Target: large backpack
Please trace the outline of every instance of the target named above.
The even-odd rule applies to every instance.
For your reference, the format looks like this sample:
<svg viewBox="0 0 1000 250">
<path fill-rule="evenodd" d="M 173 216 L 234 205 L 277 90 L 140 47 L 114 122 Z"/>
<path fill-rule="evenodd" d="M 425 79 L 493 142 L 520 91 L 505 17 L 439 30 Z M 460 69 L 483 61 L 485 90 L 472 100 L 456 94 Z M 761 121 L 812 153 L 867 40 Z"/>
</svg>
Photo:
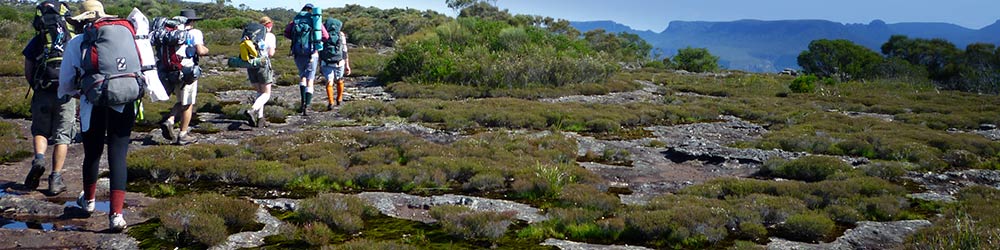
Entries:
<svg viewBox="0 0 1000 250">
<path fill-rule="evenodd" d="M 265 26 L 255 22 L 251 22 L 246 25 L 243 31 L 242 36 L 243 41 L 241 42 L 240 49 L 240 58 L 244 61 L 249 62 L 253 66 L 260 66 L 256 64 L 261 63 L 261 60 L 254 60 L 260 58 L 266 58 L 267 56 L 264 51 L 265 47 L 264 41 L 266 37 L 267 31 Z"/>
<path fill-rule="evenodd" d="M 81 45 L 84 55 L 81 65 L 83 73 L 79 79 L 82 92 L 91 103 L 100 106 L 112 106 L 132 103 L 143 96 L 146 83 L 141 72 L 141 63 L 136 42 L 135 30 L 133 24 L 125 19 L 111 18 L 102 18 L 86 26 L 83 31 L 84 39 Z"/>
<path fill-rule="evenodd" d="M 43 50 L 35 59 L 36 64 L 33 72 L 30 72 L 33 77 L 32 87 L 36 90 L 47 91 L 57 90 L 60 67 L 64 51 L 64 46 L 73 35 L 71 28 L 67 25 L 66 18 L 72 15 L 66 3 L 53 0 L 49 0 L 40 3 L 36 7 L 36 12 L 32 23 L 37 33 L 35 42 L 44 43 Z"/>
<path fill-rule="evenodd" d="M 165 72 L 172 72 L 181 71 L 183 68 L 182 62 L 185 57 L 181 54 L 177 53 L 181 46 L 185 44 L 189 37 L 188 31 L 179 27 L 187 21 L 182 18 L 172 18 L 158 17 L 153 20 L 150 29 L 150 33 L 152 45 L 156 48 L 157 66 L 158 69 Z"/>
<path fill-rule="evenodd" d="M 320 14 L 315 12 L 319 10 L 314 8 L 314 12 L 299 12 L 299 14 L 295 16 L 291 24 L 289 34 L 287 34 L 292 41 L 291 50 L 294 55 L 310 55 L 315 52 L 322 49 L 322 42 L 321 44 L 322 35 L 321 31 L 322 25 L 319 19 Z"/>
<path fill-rule="evenodd" d="M 324 48 L 320 53 L 320 59 L 329 64 L 335 64 L 340 62 L 344 58 L 343 49 L 340 42 L 341 36 L 340 37 L 341 31 L 342 23 L 339 19 L 329 18 L 324 22 L 324 26 L 329 33 L 329 38 L 324 40 Z"/>
</svg>

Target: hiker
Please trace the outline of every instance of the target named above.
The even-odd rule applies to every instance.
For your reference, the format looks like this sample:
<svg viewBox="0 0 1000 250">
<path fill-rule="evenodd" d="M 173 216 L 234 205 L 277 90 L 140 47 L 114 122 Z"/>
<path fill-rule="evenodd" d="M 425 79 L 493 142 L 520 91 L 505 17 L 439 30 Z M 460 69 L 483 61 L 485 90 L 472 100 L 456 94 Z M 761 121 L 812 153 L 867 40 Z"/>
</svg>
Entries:
<svg viewBox="0 0 1000 250">
<path fill-rule="evenodd" d="M 56 195 L 67 189 L 62 180 L 62 170 L 68 150 L 73 137 L 76 118 L 76 102 L 70 97 L 57 97 L 60 66 L 62 59 L 64 46 L 74 34 L 65 20 L 71 15 L 67 3 L 55 1 L 44 1 L 38 5 L 33 25 L 38 34 L 32 38 L 22 52 L 24 59 L 24 72 L 26 79 L 34 93 L 30 102 L 31 120 L 31 132 L 35 155 L 24 183 L 25 188 L 33 190 L 38 188 L 40 179 L 45 171 L 45 153 L 49 144 L 54 145 L 52 160 L 52 172 L 48 178 L 48 191 L 50 195 Z"/>
<path fill-rule="evenodd" d="M 346 35 L 341 31 L 343 27 L 343 22 L 334 18 L 328 18 L 324 23 L 324 28 L 330 33 L 330 37 L 324 40 L 324 50 L 320 52 L 320 58 L 322 62 L 322 73 L 325 77 L 327 81 L 326 88 L 328 100 L 327 110 L 332 110 L 334 105 L 339 106 L 343 100 L 344 85 L 344 81 L 343 77 L 351 74 L 351 70 L 350 66 L 346 41 Z M 336 98 L 333 93 L 334 83 L 336 83 Z"/>
<path fill-rule="evenodd" d="M 247 68 L 249 82 L 253 85 L 256 90 L 258 95 L 252 105 L 251 109 L 246 112 L 251 126 L 256 127 L 262 127 L 266 126 L 266 120 L 264 116 L 264 107 L 270 98 L 271 92 L 271 87 L 274 82 L 273 70 L 269 59 L 274 56 L 276 45 L 276 37 L 271 33 L 273 26 L 273 22 L 270 17 L 265 16 L 260 19 L 259 23 L 263 26 L 264 30 L 263 39 L 258 35 L 260 26 L 251 24 L 246 27 L 244 31 L 244 36 L 245 42 L 249 42 L 249 48 L 260 49 L 252 54 L 257 54 L 260 62 Z M 241 56 L 244 50 L 241 46 Z"/>
<path fill-rule="evenodd" d="M 321 22 L 321 11 L 310 3 L 304 6 L 301 10 L 285 28 L 284 36 L 292 41 L 291 50 L 294 56 L 294 61 L 298 69 L 300 80 L 299 86 L 300 90 L 301 103 L 300 110 L 303 116 L 308 116 L 307 111 L 311 103 L 313 93 L 313 89 L 319 57 L 319 51 L 323 50 L 322 40 L 330 37 Z"/>
<path fill-rule="evenodd" d="M 59 77 L 58 97 L 79 97 L 81 126 L 84 147 L 83 176 L 83 189 L 76 203 L 87 212 L 95 211 L 96 184 L 98 179 L 100 160 L 106 143 L 108 154 L 107 160 L 110 173 L 110 201 L 109 226 L 111 230 L 122 231 L 127 225 L 122 212 L 124 204 L 127 177 L 126 162 L 131 132 L 136 120 L 135 102 L 142 97 L 147 87 L 144 78 L 133 24 L 125 19 L 119 19 L 105 13 L 102 3 L 96 0 L 87 0 L 82 3 L 82 13 L 69 19 L 82 34 L 73 38 L 67 43 Z"/>
<path fill-rule="evenodd" d="M 198 81 L 201 71 L 199 64 L 199 57 L 207 55 L 209 51 L 204 42 L 204 36 L 202 31 L 194 28 L 195 23 L 203 18 L 197 16 L 195 10 L 191 9 L 180 10 L 180 18 L 185 21 L 183 25 L 188 37 L 186 43 L 181 48 L 186 56 L 180 62 L 182 69 L 171 72 L 161 72 L 159 75 L 163 76 L 178 97 L 178 101 L 160 124 L 163 136 L 178 145 L 185 145 L 195 142 L 195 138 L 189 134 L 190 130 L 189 126 L 193 115 L 193 107 L 196 102 Z M 175 122 L 175 117 L 179 117 L 180 122 L 179 133 L 175 134 L 173 129 Z M 180 73 L 182 76 L 170 79 L 171 73 L 175 76 Z"/>
</svg>

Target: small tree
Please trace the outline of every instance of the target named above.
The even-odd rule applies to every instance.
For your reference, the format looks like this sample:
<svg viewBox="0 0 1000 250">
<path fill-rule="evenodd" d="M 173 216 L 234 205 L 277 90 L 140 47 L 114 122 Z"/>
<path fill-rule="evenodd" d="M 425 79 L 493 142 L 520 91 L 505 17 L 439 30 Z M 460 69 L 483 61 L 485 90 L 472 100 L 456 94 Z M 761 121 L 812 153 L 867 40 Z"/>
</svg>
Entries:
<svg viewBox="0 0 1000 250">
<path fill-rule="evenodd" d="M 804 72 L 808 74 L 813 74 L 819 77 L 839 77 L 839 81 L 846 81 L 854 79 L 862 79 L 876 77 L 875 73 L 876 69 L 882 61 L 881 56 L 872 50 L 856 44 L 848 40 L 832 40 L 822 39 L 813 41 L 808 45 L 808 50 L 802 52 L 797 58 L 798 64 L 802 67 Z"/>
<path fill-rule="evenodd" d="M 709 72 L 718 70 L 719 66 L 718 65 L 719 57 L 713 55 L 705 48 L 697 48 L 687 47 L 683 49 L 679 49 L 677 55 L 674 56 L 671 63 L 678 69 L 694 72 Z"/>
</svg>

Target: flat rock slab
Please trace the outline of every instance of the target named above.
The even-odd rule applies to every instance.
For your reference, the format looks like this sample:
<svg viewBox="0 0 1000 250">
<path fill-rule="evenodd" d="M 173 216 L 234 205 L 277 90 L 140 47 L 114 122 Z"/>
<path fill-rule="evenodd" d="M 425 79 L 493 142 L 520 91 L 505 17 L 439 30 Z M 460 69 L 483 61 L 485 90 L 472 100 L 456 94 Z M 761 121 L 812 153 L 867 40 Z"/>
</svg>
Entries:
<svg viewBox="0 0 1000 250">
<path fill-rule="evenodd" d="M 646 250 L 651 248 L 642 247 L 638 246 L 616 245 L 601 245 L 584 243 L 561 240 L 549 238 L 539 245 L 548 246 L 554 246 L 562 250 Z"/>
<path fill-rule="evenodd" d="M 68 232 L 58 231 L 46 232 L 34 230 L 0 230 L 0 249 L 110 249 L 138 249 L 138 241 L 124 234 L 108 234 L 85 232 Z"/>
<path fill-rule="evenodd" d="M 913 181 L 923 186 L 930 192 L 943 195 L 956 195 L 962 188 L 975 185 L 983 185 L 1000 189 L 1000 171 L 993 170 L 971 169 L 973 170 L 953 171 L 942 173 L 924 173 L 910 172 L 904 177 Z"/>
<path fill-rule="evenodd" d="M 451 205 L 459 205 L 466 206 L 475 211 L 516 212 L 516 219 L 532 223 L 547 220 L 548 218 L 540 214 L 540 210 L 525 204 L 509 201 L 451 194 L 429 197 L 425 197 L 396 193 L 371 192 L 358 193 L 358 197 L 367 201 L 385 215 L 392 217 L 429 223 L 436 222 L 429 214 L 429 209 L 434 206 Z"/>
<path fill-rule="evenodd" d="M 828 249 L 835 250 L 892 249 L 897 247 L 902 244 L 906 237 L 920 229 L 932 225 L 928 220 L 909 220 L 907 221 L 881 222 L 873 222 L 867 221 L 859 222 L 857 227 L 846 231 L 843 236 L 831 243 L 813 244 L 785 240 L 778 238 L 771 238 L 771 243 L 767 244 L 767 249 L 776 250 L 813 250 Z"/>
<path fill-rule="evenodd" d="M 641 89 L 629 92 L 623 92 L 611 93 L 604 95 L 577 95 L 552 98 L 540 99 L 541 102 L 558 103 L 574 102 L 585 103 L 610 104 L 621 104 L 641 102 L 651 103 L 662 102 L 663 97 L 660 93 L 664 92 L 661 87 L 647 81 L 634 81 L 642 86 Z"/>
</svg>

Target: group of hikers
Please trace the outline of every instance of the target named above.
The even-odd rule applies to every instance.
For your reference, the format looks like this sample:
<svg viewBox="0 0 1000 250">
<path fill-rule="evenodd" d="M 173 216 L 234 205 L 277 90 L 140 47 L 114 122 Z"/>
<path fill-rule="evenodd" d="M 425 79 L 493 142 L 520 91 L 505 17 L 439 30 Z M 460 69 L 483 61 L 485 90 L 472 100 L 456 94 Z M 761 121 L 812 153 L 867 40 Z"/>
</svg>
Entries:
<svg viewBox="0 0 1000 250">
<path fill-rule="evenodd" d="M 194 27 L 201 18 L 191 9 L 180 10 L 179 16 L 149 20 L 136 9 L 125 19 L 105 13 L 103 4 L 96 0 L 82 1 L 79 15 L 72 15 L 67 2 L 48 0 L 38 4 L 33 26 L 38 31 L 23 50 L 26 79 L 34 93 L 31 100 L 31 131 L 35 154 L 23 186 L 29 190 L 36 190 L 46 169 L 45 154 L 49 145 L 54 145 L 52 156 L 52 171 L 48 178 L 48 193 L 55 196 L 67 190 L 62 178 L 62 169 L 71 143 L 77 130 L 76 122 L 79 118 L 84 149 L 83 172 L 83 188 L 76 203 L 89 213 L 95 212 L 96 184 L 98 179 L 100 159 L 107 144 L 110 189 L 109 228 L 113 231 L 122 231 L 127 225 L 123 216 L 126 182 L 126 162 L 131 132 L 141 111 L 141 99 L 147 95 L 154 101 L 166 101 L 173 92 L 178 101 L 160 123 L 163 136 L 174 144 L 183 145 L 195 142 L 189 127 L 197 95 L 200 57 L 208 54 L 203 32 Z M 298 68 L 302 115 L 308 115 L 318 67 L 327 81 L 328 111 L 343 101 L 344 76 L 350 74 L 345 34 L 341 31 L 343 23 L 333 17 L 322 22 L 320 9 L 307 3 L 290 23 L 285 26 L 284 35 L 292 41 L 291 50 Z M 256 90 L 257 96 L 247 114 L 249 124 L 254 127 L 265 127 L 264 106 L 271 97 L 271 86 L 275 81 L 270 58 L 276 54 L 276 37 L 272 34 L 273 20 L 265 15 L 258 22 L 245 25 L 238 64 L 247 69 L 248 79 Z M 174 125 L 180 122 L 179 131 L 175 134 Z"/>
</svg>

